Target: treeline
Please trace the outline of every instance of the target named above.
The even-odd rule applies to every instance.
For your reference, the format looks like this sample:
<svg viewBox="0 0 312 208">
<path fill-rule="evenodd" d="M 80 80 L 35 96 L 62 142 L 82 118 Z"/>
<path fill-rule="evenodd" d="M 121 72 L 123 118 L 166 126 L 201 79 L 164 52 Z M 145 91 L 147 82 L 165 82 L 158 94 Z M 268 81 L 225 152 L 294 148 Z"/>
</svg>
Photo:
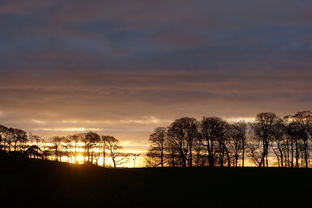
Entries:
<svg viewBox="0 0 312 208">
<path fill-rule="evenodd" d="M 167 127 L 159 127 L 154 130 L 149 139 L 151 145 L 146 158 L 147 166 L 154 167 L 191 167 L 195 166 L 222 167 L 226 166 L 231 167 L 245 166 L 255 165 L 259 167 L 267 167 L 271 166 L 286 167 L 309 167 L 310 147 L 312 136 L 312 111 L 304 111 L 281 118 L 274 113 L 270 113 L 266 112 L 257 114 L 254 122 L 250 123 L 242 122 L 230 123 L 218 117 L 204 117 L 199 121 L 194 118 L 186 117 L 177 119 Z"/>
<path fill-rule="evenodd" d="M 125 163 L 131 158 L 136 158 L 138 154 L 128 154 L 121 152 L 122 146 L 121 148 L 119 140 L 112 136 L 100 135 L 94 132 L 81 133 L 67 136 L 55 136 L 47 140 L 43 139 L 36 135 L 28 134 L 21 129 L 9 128 L 0 124 L 0 152 L 22 157 L 61 161 L 65 158 L 65 162 L 75 161 L 73 162 L 78 164 L 78 157 L 83 158 L 83 163 L 93 165 L 99 165 L 99 159 L 101 156 L 102 162 L 101 166 L 107 167 L 107 159 L 110 159 L 112 166 L 116 168 L 116 167 Z"/>
</svg>

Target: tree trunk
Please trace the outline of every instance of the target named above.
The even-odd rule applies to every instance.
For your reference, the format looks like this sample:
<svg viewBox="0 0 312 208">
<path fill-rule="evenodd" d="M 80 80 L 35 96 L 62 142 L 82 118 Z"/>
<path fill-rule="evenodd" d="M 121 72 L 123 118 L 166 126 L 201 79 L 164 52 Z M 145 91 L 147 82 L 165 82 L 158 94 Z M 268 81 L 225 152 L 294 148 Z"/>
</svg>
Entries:
<svg viewBox="0 0 312 208">
<path fill-rule="evenodd" d="M 238 167 L 238 159 L 239 157 L 237 153 L 236 152 L 235 159 L 235 167 Z"/>
<path fill-rule="evenodd" d="M 78 163 L 77 156 L 77 143 L 75 143 L 75 163 L 77 164 Z"/>
<path fill-rule="evenodd" d="M 295 149 L 296 147 L 295 151 L 296 149 L 295 156 L 296 162 L 295 167 L 298 168 L 299 166 L 299 146 L 297 140 L 295 140 Z"/>
<path fill-rule="evenodd" d="M 115 169 L 116 167 L 116 165 L 115 156 L 112 156 L 112 159 L 113 163 Z"/>
<path fill-rule="evenodd" d="M 106 154 L 105 150 L 103 150 L 103 167 L 107 166 L 106 165 L 106 160 L 105 162 Z"/>
<path fill-rule="evenodd" d="M 308 145 L 306 140 L 304 146 L 304 150 L 305 164 L 305 168 L 308 168 Z"/>
<path fill-rule="evenodd" d="M 224 145 L 224 148 L 227 158 L 228 167 L 231 167 L 231 163 L 230 156 L 229 152 L 225 145 L 226 144 L 222 144 Z"/>
<path fill-rule="evenodd" d="M 291 142 L 291 168 L 295 167 L 294 166 L 294 153 L 293 142 Z"/>
<path fill-rule="evenodd" d="M 189 153 L 190 151 L 189 156 L 189 162 L 188 166 L 191 167 L 192 167 L 193 160 L 191 159 L 193 159 L 192 156 L 193 158 L 192 151 L 192 145 L 190 142 L 189 147 Z"/>
<path fill-rule="evenodd" d="M 164 167 L 164 151 L 163 142 L 161 145 L 161 157 L 160 155 L 161 159 L 160 157 L 161 161 L 161 167 Z"/>
<path fill-rule="evenodd" d="M 14 144 L 14 151 L 16 151 L 17 147 L 17 141 L 15 141 Z"/>
<path fill-rule="evenodd" d="M 209 165 L 210 167 L 214 167 L 214 155 L 213 157 L 212 153 L 209 153 L 208 157 Z"/>
<path fill-rule="evenodd" d="M 245 142 L 243 139 L 242 153 L 242 167 L 244 167 L 245 157 Z"/>
</svg>

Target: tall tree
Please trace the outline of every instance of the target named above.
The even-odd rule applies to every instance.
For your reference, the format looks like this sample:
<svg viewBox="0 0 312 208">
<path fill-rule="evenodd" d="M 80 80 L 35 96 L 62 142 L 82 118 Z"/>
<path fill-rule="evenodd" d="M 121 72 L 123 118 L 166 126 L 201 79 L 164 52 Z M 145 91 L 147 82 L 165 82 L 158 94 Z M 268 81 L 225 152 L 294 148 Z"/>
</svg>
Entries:
<svg viewBox="0 0 312 208">
<path fill-rule="evenodd" d="M 72 143 L 71 136 L 66 136 L 68 137 L 64 137 L 63 142 L 62 148 L 63 147 L 65 151 L 65 153 L 64 151 L 66 158 L 67 156 L 67 160 L 69 163 L 71 159 L 73 154 L 72 153 L 72 147 L 73 149 Z"/>
<path fill-rule="evenodd" d="M 74 153 L 75 161 L 76 165 L 78 162 L 78 158 L 77 160 L 78 156 L 78 151 L 77 153 L 78 146 L 81 136 L 78 134 L 73 134 L 75 135 L 70 135 L 69 137 L 70 141 L 74 143 Z"/>
<path fill-rule="evenodd" d="M 281 122 L 281 119 L 274 113 L 265 112 L 263 113 L 259 113 L 256 117 L 256 121 L 252 126 L 255 135 L 259 142 L 261 143 L 262 147 L 262 151 L 260 160 L 259 165 L 261 167 L 269 166 L 268 155 L 269 151 L 269 147 L 273 137 L 274 128 L 277 123 Z"/>
<path fill-rule="evenodd" d="M 159 166 L 164 167 L 165 160 L 164 162 L 165 154 L 165 143 L 167 136 L 167 132 L 166 128 L 162 127 L 157 127 L 159 128 L 154 129 L 154 131 L 150 136 L 149 140 L 151 144 L 150 148 L 147 154 L 147 155 L 153 162 L 154 166 Z"/>
<path fill-rule="evenodd" d="M 168 136 L 172 138 L 174 142 L 178 147 L 179 154 L 180 158 L 180 164 L 183 168 L 187 166 L 192 167 L 193 163 L 193 145 L 196 138 L 198 138 L 199 133 L 198 132 L 198 126 L 197 122 L 195 118 L 184 117 L 174 121 L 170 126 L 168 130 Z"/>
<path fill-rule="evenodd" d="M 230 166 L 230 160 L 229 151 L 227 147 L 225 142 L 227 135 L 228 126 L 227 122 L 226 122 L 220 118 L 216 117 L 203 117 L 203 118 L 200 125 L 201 135 L 201 142 L 203 146 L 204 146 L 207 152 L 207 157 L 209 164 L 210 167 L 214 167 L 216 165 L 217 153 L 218 155 L 219 161 L 219 165 L 222 166 L 224 165 L 224 157 L 226 154 L 228 162 L 228 166 Z"/>
<path fill-rule="evenodd" d="M 93 149 L 100 140 L 100 136 L 97 133 L 93 132 L 89 131 L 91 132 L 87 132 L 82 138 L 82 142 L 83 140 L 86 155 L 87 159 L 87 162 L 93 164 Z"/>
<path fill-rule="evenodd" d="M 0 143 L 1 141 L 0 146 L 0 150 L 6 150 L 8 138 L 9 138 L 10 132 L 8 127 L 1 125 L 0 126 L 0 139 L 1 137 Z"/>
<path fill-rule="evenodd" d="M 312 125 L 312 112 L 310 111 L 303 111 L 297 113 L 293 116 L 290 117 L 290 125 L 289 123 L 290 129 L 289 128 L 290 132 L 289 131 L 290 136 L 294 139 L 295 145 L 295 149 L 296 167 L 300 166 L 299 165 L 299 162 L 300 152 L 303 156 L 304 163 L 306 168 L 309 167 L 309 139 L 311 139 Z"/>
<path fill-rule="evenodd" d="M 173 167 L 181 166 L 181 163 L 179 151 L 179 147 L 176 142 L 176 141 L 173 137 L 167 136 L 166 140 L 165 141 L 165 150 L 166 154 L 165 155 L 166 161 L 168 165 L 168 166 Z"/>
<path fill-rule="evenodd" d="M 246 134 L 247 124 L 243 122 L 238 122 L 240 123 L 237 123 L 229 125 L 229 130 L 228 134 L 229 138 L 229 141 L 231 148 L 234 160 L 234 164 L 237 168 L 238 165 L 238 163 L 240 156 L 242 159 L 242 167 L 244 167 L 245 152 L 246 140 Z"/>
<path fill-rule="evenodd" d="M 286 137 L 286 128 L 285 123 L 281 120 L 274 124 L 272 132 L 272 140 L 273 142 L 272 147 L 273 151 L 277 158 L 278 162 L 278 166 L 283 167 L 286 165 L 285 158 L 285 149 L 287 140 Z"/>
<path fill-rule="evenodd" d="M 108 145 L 109 153 L 110 151 L 110 156 L 112 160 L 114 168 L 116 168 L 119 164 L 123 163 L 125 158 L 123 157 L 124 155 L 120 153 L 120 149 L 122 149 L 122 148 L 119 144 L 119 140 L 113 137 L 107 137 L 106 139 Z"/>
<path fill-rule="evenodd" d="M 18 149 L 18 143 L 20 144 L 19 147 L 21 148 L 22 143 L 25 143 L 27 140 L 27 136 L 26 132 L 20 129 L 10 128 L 11 136 L 12 141 L 14 145 L 14 151 L 17 151 Z"/>
<path fill-rule="evenodd" d="M 102 163 L 103 167 L 106 167 L 106 155 L 108 154 L 105 152 L 109 150 L 108 141 L 113 139 L 112 136 L 108 136 L 102 135 L 101 138 L 100 147 L 102 150 L 102 161 L 103 159 Z"/>
<path fill-rule="evenodd" d="M 60 157 L 62 156 L 61 151 L 61 144 L 63 140 L 64 137 L 57 136 L 53 136 L 55 137 L 52 137 L 51 141 L 53 145 L 54 153 L 56 162 L 57 161 L 61 161 L 62 158 Z"/>
<path fill-rule="evenodd" d="M 206 158 L 204 154 L 205 154 L 205 149 L 201 143 L 200 136 L 199 138 L 195 140 L 194 144 L 195 158 L 195 166 L 197 167 L 201 166 L 205 166 L 206 161 L 207 162 Z"/>
</svg>

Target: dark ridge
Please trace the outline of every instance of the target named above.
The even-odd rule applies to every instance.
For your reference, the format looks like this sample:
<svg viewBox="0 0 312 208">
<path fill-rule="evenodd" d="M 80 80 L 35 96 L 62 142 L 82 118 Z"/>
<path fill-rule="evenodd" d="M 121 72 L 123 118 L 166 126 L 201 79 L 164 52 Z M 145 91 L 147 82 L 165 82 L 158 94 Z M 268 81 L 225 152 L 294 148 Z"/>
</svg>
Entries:
<svg viewBox="0 0 312 208">
<path fill-rule="evenodd" d="M 0 161 L 0 175 L 1 181 L 0 197 L 2 204 L 12 207 L 28 206 L 39 207 L 297 207 L 307 202 L 311 193 L 312 177 L 312 169 L 266 168 L 166 168 L 112 169 L 69 164 L 50 161 L 8 158 L 2 159 Z"/>
</svg>

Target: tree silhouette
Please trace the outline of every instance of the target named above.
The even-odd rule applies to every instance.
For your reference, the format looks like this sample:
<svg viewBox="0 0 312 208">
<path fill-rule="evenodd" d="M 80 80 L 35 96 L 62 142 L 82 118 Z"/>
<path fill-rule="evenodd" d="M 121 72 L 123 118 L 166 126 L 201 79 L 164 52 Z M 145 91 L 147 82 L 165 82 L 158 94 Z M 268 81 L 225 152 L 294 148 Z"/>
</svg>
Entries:
<svg viewBox="0 0 312 208">
<path fill-rule="evenodd" d="M 80 142 L 80 138 L 81 138 L 79 134 L 73 134 L 75 135 L 70 135 L 69 137 L 70 141 L 74 143 L 74 152 L 75 162 L 77 165 L 78 161 L 77 159 L 78 155 L 77 151 L 79 140 Z"/>
<path fill-rule="evenodd" d="M 0 125 L 0 143 L 1 141 L 0 145 L 1 143 L 0 149 L 2 150 L 6 150 L 8 138 L 10 133 L 9 128 L 5 127 L 7 126 Z"/>
<path fill-rule="evenodd" d="M 125 156 L 118 151 L 122 148 L 119 144 L 119 140 L 111 136 L 106 138 L 107 143 L 109 152 L 110 152 L 110 156 L 112 160 L 114 168 L 116 168 L 119 164 L 123 163 L 125 158 L 122 156 Z M 120 157 L 119 159 L 117 158 Z"/>
<path fill-rule="evenodd" d="M 243 122 L 239 122 L 241 123 L 237 123 L 229 125 L 228 134 L 231 148 L 234 160 L 233 164 L 237 167 L 238 165 L 238 161 L 241 155 L 242 161 L 242 167 L 244 167 L 245 152 L 246 140 L 246 134 L 247 124 Z"/>
<path fill-rule="evenodd" d="M 200 138 L 200 136 L 198 136 L 198 138 L 194 141 L 194 145 L 195 161 L 195 166 L 197 167 L 201 166 L 205 166 L 205 164 L 207 161 L 207 160 L 204 154 L 205 150 L 205 149 L 202 144 Z"/>
<path fill-rule="evenodd" d="M 18 129 L 10 128 L 9 130 L 11 134 L 11 139 L 14 145 L 14 151 L 17 151 L 18 149 L 18 145 L 16 144 L 20 143 L 20 147 L 21 149 L 21 144 L 27 141 L 27 136 L 26 132 L 20 129 Z"/>
<path fill-rule="evenodd" d="M 258 139 L 262 146 L 262 152 L 260 161 L 259 166 L 262 167 L 269 166 L 268 156 L 270 144 L 274 135 L 274 128 L 277 123 L 282 122 L 280 118 L 274 113 L 270 113 L 266 112 L 264 113 L 259 113 L 256 117 L 256 121 L 252 126 L 253 129 L 256 137 Z"/>
<path fill-rule="evenodd" d="M 71 136 L 66 136 L 68 137 L 63 137 L 63 143 L 62 148 L 66 149 L 65 150 L 65 154 L 67 158 L 68 162 L 70 162 L 70 159 L 72 155 L 72 147 L 73 149 L 72 143 Z"/>
<path fill-rule="evenodd" d="M 164 167 L 165 159 L 165 143 L 167 135 L 167 131 L 166 128 L 162 127 L 157 127 L 159 128 L 154 129 L 154 131 L 150 136 L 149 141 L 151 142 L 151 146 L 147 154 L 148 157 L 152 160 L 153 160 L 153 166 L 159 166 Z"/>
<path fill-rule="evenodd" d="M 102 135 L 101 137 L 100 146 L 102 150 L 103 167 L 106 167 L 106 151 L 109 150 L 108 141 L 113 140 L 112 136 L 108 136 Z"/>
<path fill-rule="evenodd" d="M 61 161 L 61 149 L 60 151 L 62 141 L 63 139 L 63 137 L 55 136 L 53 137 L 52 137 L 51 141 L 53 145 L 53 147 L 52 147 L 54 150 L 55 160 L 57 161 Z"/>
<path fill-rule="evenodd" d="M 210 167 L 214 167 L 218 155 L 219 163 L 221 167 L 224 165 L 224 157 L 226 154 L 227 158 L 228 166 L 230 166 L 230 158 L 229 151 L 226 145 L 226 139 L 228 127 L 228 124 L 220 118 L 216 117 L 204 117 L 201 122 L 201 142 L 208 154 L 207 153 L 209 165 Z"/>
<path fill-rule="evenodd" d="M 309 165 L 309 139 L 311 138 L 312 120 L 312 112 L 310 111 L 303 111 L 297 113 L 293 116 L 289 116 L 288 119 L 290 121 L 289 125 L 288 132 L 290 136 L 294 142 L 295 148 L 295 157 L 296 161 L 295 166 L 299 168 L 299 160 L 300 154 L 303 155 L 304 165 L 307 168 Z"/>
<path fill-rule="evenodd" d="M 165 142 L 165 148 L 167 156 L 165 154 L 168 165 L 169 166 L 173 167 L 180 166 L 181 166 L 181 163 L 179 153 L 179 147 L 176 143 L 175 139 L 169 136 L 167 136 Z"/>
<path fill-rule="evenodd" d="M 100 140 L 100 136 L 97 133 L 93 132 L 89 131 L 91 132 L 87 132 L 84 136 L 83 135 L 81 140 L 83 141 L 86 155 L 88 164 L 93 164 L 93 157 L 94 152 L 92 150 Z"/>
<path fill-rule="evenodd" d="M 172 138 L 173 142 L 177 145 L 177 147 L 180 159 L 180 166 L 185 167 L 187 166 L 192 167 L 193 159 L 192 153 L 193 151 L 193 144 L 195 139 L 198 138 L 199 133 L 197 128 L 198 126 L 196 119 L 187 117 L 183 117 L 174 121 L 170 126 L 168 130 L 168 136 Z"/>
<path fill-rule="evenodd" d="M 286 162 L 285 161 L 285 149 L 287 140 L 286 139 L 286 128 L 285 124 L 281 119 L 280 121 L 275 123 L 273 127 L 272 134 L 272 139 L 273 143 L 272 147 L 273 151 L 277 158 L 278 162 L 278 166 L 284 167 Z"/>
<path fill-rule="evenodd" d="M 181 167 L 206 166 L 213 167 L 217 166 L 221 167 L 226 166 L 244 167 L 247 162 L 253 161 L 256 166 L 263 167 L 275 166 L 284 167 L 303 167 L 308 168 L 310 160 L 312 132 L 312 111 L 302 111 L 292 115 L 285 116 L 282 120 L 274 113 L 265 112 L 257 114 L 255 121 L 248 124 L 243 122 L 234 123 L 226 121 L 218 117 L 203 117 L 199 123 L 195 118 L 187 117 L 183 117 L 175 120 L 167 127 L 159 127 L 154 129 L 149 138 L 150 147 L 146 155 L 146 162 L 147 166 L 157 167 Z M 36 135 L 28 134 L 22 129 L 12 128 L 0 125 L 0 145 L 1 155 L 5 155 L 14 157 L 25 156 L 37 159 L 52 159 L 53 154 L 56 161 L 62 161 L 65 155 L 68 162 L 73 162 L 78 163 L 78 152 L 81 141 L 83 150 L 80 154 L 84 155 L 84 162 L 92 165 L 97 163 L 102 155 L 103 161 L 103 167 L 106 167 L 107 157 L 111 158 L 113 165 L 115 168 L 132 159 L 134 164 L 139 155 L 134 153 L 123 153 L 119 144 L 119 140 L 112 136 L 100 135 L 94 132 L 89 132 L 65 136 L 54 136 L 49 140 L 45 140 Z"/>
</svg>

